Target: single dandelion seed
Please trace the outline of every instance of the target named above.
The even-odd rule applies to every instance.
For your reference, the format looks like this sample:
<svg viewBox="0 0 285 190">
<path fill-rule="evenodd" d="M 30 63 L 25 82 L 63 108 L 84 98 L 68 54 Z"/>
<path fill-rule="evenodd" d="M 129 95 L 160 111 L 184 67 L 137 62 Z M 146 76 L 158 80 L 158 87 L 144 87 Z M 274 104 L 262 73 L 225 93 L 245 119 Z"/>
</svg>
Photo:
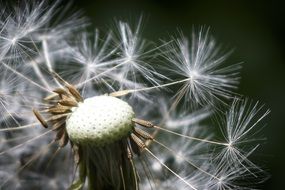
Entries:
<svg viewBox="0 0 285 190">
<path fill-rule="evenodd" d="M 205 27 L 201 27 L 198 32 L 193 32 L 190 40 L 182 34 L 181 35 L 180 39 L 173 38 L 175 44 L 169 44 L 164 54 L 165 59 L 172 63 L 167 70 L 176 77 L 180 76 L 183 85 L 175 95 L 175 102 L 179 102 L 184 96 L 186 96 L 184 105 L 190 104 L 206 106 L 210 104 L 214 105 L 216 101 L 224 103 L 223 98 L 233 98 L 234 94 L 232 91 L 238 83 L 238 72 L 241 66 L 238 64 L 227 66 L 224 63 L 231 52 L 223 52 L 221 47 L 214 39 L 209 32 L 210 29 Z"/>
</svg>

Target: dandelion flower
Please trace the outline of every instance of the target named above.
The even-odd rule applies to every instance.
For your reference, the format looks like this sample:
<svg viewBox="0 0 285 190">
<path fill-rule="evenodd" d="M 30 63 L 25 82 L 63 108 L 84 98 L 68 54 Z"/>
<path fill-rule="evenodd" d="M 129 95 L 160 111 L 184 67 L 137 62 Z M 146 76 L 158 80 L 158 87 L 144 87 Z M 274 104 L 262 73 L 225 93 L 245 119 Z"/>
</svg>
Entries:
<svg viewBox="0 0 285 190">
<path fill-rule="evenodd" d="M 250 156 L 259 145 L 256 137 L 261 121 L 270 111 L 265 111 L 257 104 L 252 104 L 247 100 L 237 99 L 233 90 L 237 87 L 239 64 L 227 65 L 224 62 L 228 55 L 222 53 L 208 29 L 202 28 L 197 32 L 193 32 L 190 46 L 186 37 L 156 44 L 143 39 L 141 35 L 141 18 L 135 28 L 123 21 L 118 21 L 116 31 L 110 31 L 104 36 L 98 29 L 88 30 L 87 20 L 77 13 L 64 20 L 59 1 L 49 7 L 45 2 L 25 2 L 15 9 L 7 8 L 0 12 L 0 161 L 0 189 L 69 189 L 73 190 L 84 189 L 108 190 L 187 189 L 249 189 L 254 186 L 250 183 L 252 178 L 259 182 L 267 177 L 260 167 L 250 160 Z M 214 126 L 221 128 L 225 140 L 219 140 Z M 220 104 L 232 104 L 231 108 L 221 107 L 217 113 L 216 107 Z M 212 118 L 222 118 L 217 124 Z M 163 65 L 157 62 L 157 58 L 164 61 Z"/>
</svg>

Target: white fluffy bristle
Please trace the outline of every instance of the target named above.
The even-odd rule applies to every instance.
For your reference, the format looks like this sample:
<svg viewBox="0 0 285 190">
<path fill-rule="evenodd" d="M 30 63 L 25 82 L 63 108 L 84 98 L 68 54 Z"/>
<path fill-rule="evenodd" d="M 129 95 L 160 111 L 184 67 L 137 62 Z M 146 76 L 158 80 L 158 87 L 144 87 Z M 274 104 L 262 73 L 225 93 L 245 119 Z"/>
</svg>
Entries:
<svg viewBox="0 0 285 190">
<path fill-rule="evenodd" d="M 134 125 L 132 121 L 135 115 L 133 110 L 131 106 L 126 102 L 114 97 L 108 96 L 96 96 L 89 98 L 85 99 L 83 103 L 80 103 L 78 107 L 73 110 L 73 112 L 67 120 L 66 123 L 66 129 L 70 139 L 74 142 L 80 144 L 93 144 L 91 145 L 101 146 L 112 143 L 128 135 L 132 129 Z"/>
</svg>

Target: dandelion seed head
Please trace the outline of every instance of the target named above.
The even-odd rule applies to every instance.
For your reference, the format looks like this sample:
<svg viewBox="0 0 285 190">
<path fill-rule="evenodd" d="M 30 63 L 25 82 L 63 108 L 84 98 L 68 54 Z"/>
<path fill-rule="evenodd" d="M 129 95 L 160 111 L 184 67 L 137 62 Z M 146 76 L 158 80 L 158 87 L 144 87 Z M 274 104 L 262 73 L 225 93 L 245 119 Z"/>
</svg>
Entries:
<svg viewBox="0 0 285 190">
<path fill-rule="evenodd" d="M 133 126 L 132 120 L 134 117 L 134 113 L 132 108 L 125 102 L 117 98 L 105 96 L 98 96 L 86 99 L 85 98 L 84 102 L 79 104 L 77 108 L 74 108 L 73 113 L 69 117 L 66 122 L 66 129 L 69 136 L 73 141 L 79 144 L 93 144 L 97 146 L 101 146 L 112 143 L 122 138 L 127 136 L 130 132 Z"/>
<path fill-rule="evenodd" d="M 250 157 L 259 146 L 259 139 L 255 138 L 260 128 L 261 121 L 270 111 L 262 112 L 262 107 L 247 100 L 241 101 L 235 98 L 235 92 L 239 79 L 240 64 L 227 65 L 226 60 L 230 53 L 217 43 L 210 33 L 208 28 L 202 27 L 194 31 L 191 38 L 181 35 L 159 43 L 149 41 L 142 36 L 142 18 L 134 25 L 118 20 L 116 26 L 104 34 L 99 29 L 89 30 L 87 19 L 78 12 L 67 17 L 69 4 L 65 6 L 60 6 L 62 1 L 53 2 L 50 6 L 44 1 L 24 1 L 15 8 L 6 8 L 0 11 L 0 169 L 0 189 L 28 189 L 32 188 L 39 189 L 114 189 L 118 190 L 177 189 L 249 189 L 252 181 L 263 181 L 265 175 Z M 224 139 L 217 138 L 214 127 L 219 123 Z M 233 100 L 231 108 L 221 106 Z M 218 117 L 222 112 L 226 117 Z M 215 112 L 219 106 L 219 113 Z"/>
</svg>

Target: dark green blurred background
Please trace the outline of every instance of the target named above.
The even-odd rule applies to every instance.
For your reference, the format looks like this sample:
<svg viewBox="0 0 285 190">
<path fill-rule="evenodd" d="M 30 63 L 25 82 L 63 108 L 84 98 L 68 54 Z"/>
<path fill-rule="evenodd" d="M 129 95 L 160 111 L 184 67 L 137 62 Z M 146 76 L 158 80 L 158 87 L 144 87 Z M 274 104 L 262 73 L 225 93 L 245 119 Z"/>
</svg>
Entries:
<svg viewBox="0 0 285 190">
<path fill-rule="evenodd" d="M 230 63 L 235 63 L 243 61 L 242 78 L 239 93 L 243 94 L 255 100 L 259 100 L 272 110 L 271 115 L 267 119 L 268 126 L 263 131 L 269 140 L 260 148 L 259 153 L 263 162 L 272 176 L 264 185 L 262 189 L 283 189 L 285 184 L 285 118 L 284 111 L 285 103 L 284 99 L 285 87 L 285 32 L 284 28 L 285 22 L 285 8 L 281 1 L 231 1 L 227 0 L 219 1 L 210 0 L 206 1 L 201 0 L 191 1 L 174 1 L 152 0 L 137 1 L 115 0 L 76 0 L 74 3 L 76 7 L 81 8 L 90 19 L 93 25 L 101 29 L 107 29 L 114 24 L 113 18 L 122 19 L 134 23 L 143 13 L 144 17 L 144 37 L 156 41 L 162 38 L 167 39 L 169 35 L 176 34 L 179 27 L 186 35 L 190 36 L 193 25 L 196 26 L 206 25 L 211 27 L 212 32 L 219 42 L 235 49 L 234 53 L 228 61 Z"/>
</svg>

